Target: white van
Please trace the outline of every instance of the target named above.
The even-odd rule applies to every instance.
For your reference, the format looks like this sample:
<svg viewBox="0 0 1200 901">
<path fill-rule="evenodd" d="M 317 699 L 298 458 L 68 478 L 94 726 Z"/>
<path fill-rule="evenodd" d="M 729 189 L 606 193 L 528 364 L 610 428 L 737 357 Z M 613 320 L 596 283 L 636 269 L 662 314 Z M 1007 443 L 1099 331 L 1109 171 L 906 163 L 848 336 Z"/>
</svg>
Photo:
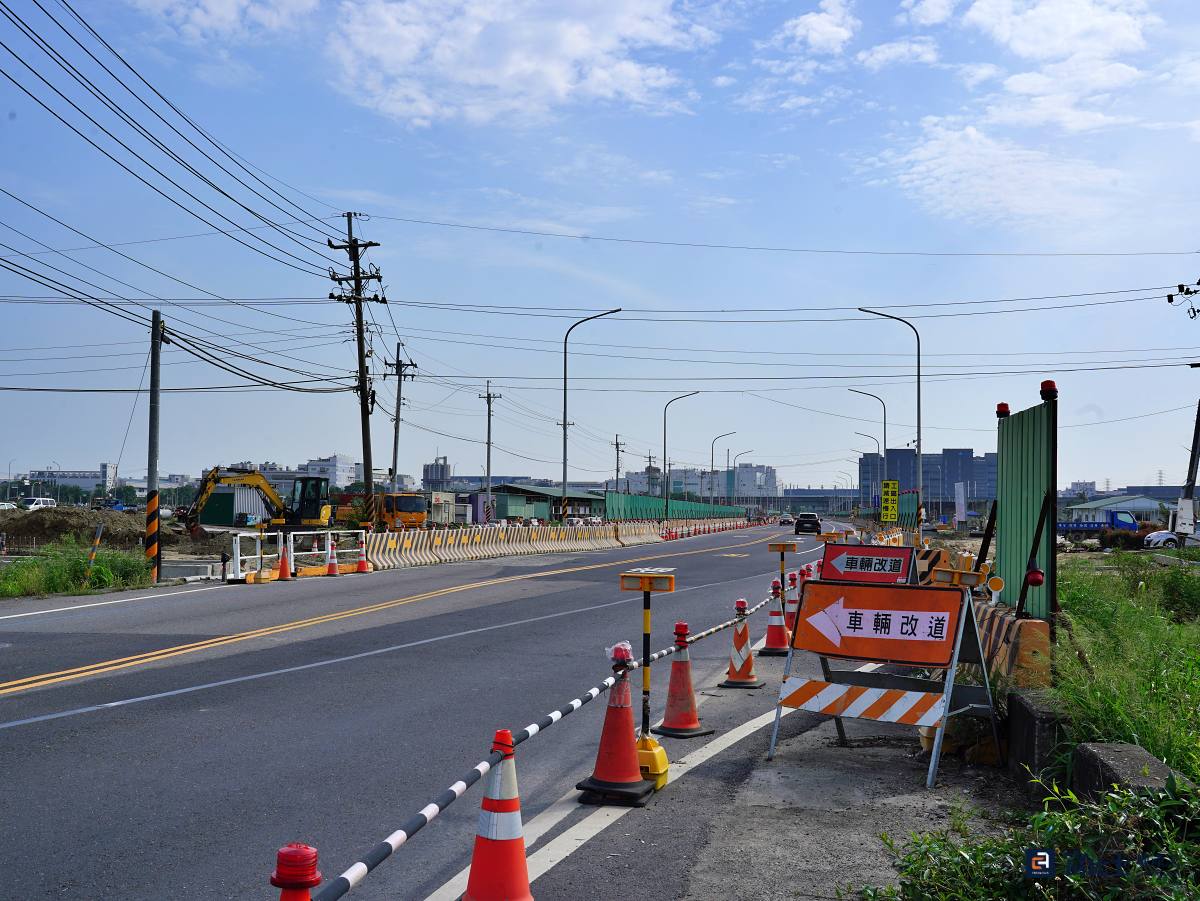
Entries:
<svg viewBox="0 0 1200 901">
<path fill-rule="evenodd" d="M 43 497 L 38 497 L 34 498 L 27 498 L 22 501 L 23 508 L 30 511 L 48 508 L 53 508 L 57 506 L 55 499 Z"/>
</svg>

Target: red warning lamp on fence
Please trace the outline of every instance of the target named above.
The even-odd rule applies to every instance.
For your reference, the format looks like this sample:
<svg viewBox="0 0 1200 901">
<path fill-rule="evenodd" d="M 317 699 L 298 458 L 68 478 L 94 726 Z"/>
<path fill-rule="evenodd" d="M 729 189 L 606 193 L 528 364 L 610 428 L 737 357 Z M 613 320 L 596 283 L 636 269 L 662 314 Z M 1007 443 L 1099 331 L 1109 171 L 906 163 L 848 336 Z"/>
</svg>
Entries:
<svg viewBox="0 0 1200 901">
<path fill-rule="evenodd" d="M 1034 568 L 1027 571 L 1025 580 L 1027 585 L 1032 588 L 1036 588 L 1042 586 L 1045 581 L 1045 575 L 1042 570 Z"/>
</svg>

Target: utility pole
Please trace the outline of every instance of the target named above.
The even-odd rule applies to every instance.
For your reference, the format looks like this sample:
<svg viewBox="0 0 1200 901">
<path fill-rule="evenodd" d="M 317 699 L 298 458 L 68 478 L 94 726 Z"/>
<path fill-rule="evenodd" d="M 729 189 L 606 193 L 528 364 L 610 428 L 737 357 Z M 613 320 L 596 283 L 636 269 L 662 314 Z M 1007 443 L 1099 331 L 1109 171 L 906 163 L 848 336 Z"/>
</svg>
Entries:
<svg viewBox="0 0 1200 901">
<path fill-rule="evenodd" d="M 484 520 L 486 524 L 492 521 L 494 516 L 492 489 L 492 470 L 491 466 L 492 454 L 492 407 L 495 400 L 500 399 L 503 395 L 493 394 L 490 390 L 490 379 L 486 383 L 486 393 L 477 397 L 485 400 L 487 408 L 486 453 L 486 504 Z"/>
<path fill-rule="evenodd" d="M 654 466 L 655 459 L 652 454 L 648 453 L 646 457 L 647 463 L 647 494 L 654 495 L 655 491 L 653 490 L 650 482 L 651 476 L 651 472 Z"/>
<path fill-rule="evenodd" d="M 418 368 L 415 362 L 402 362 L 401 357 L 402 344 L 398 341 L 396 347 L 396 361 L 393 367 L 396 371 L 398 380 L 396 406 L 394 424 L 391 489 L 394 494 L 398 491 L 398 455 L 399 431 L 403 401 L 402 396 L 402 389 L 405 378 L 411 378 L 415 376 L 406 376 L 405 371 L 410 368 L 414 369 Z"/>
<path fill-rule="evenodd" d="M 373 528 L 378 516 L 374 494 L 373 465 L 370 425 L 370 416 L 374 403 L 374 396 L 369 383 L 366 359 L 366 346 L 363 316 L 363 285 L 365 281 L 382 279 L 378 269 L 373 267 L 371 271 L 364 273 L 361 264 L 361 255 L 364 250 L 380 246 L 377 242 L 361 241 L 354 237 L 353 228 L 355 213 L 346 212 L 347 240 L 345 244 L 335 244 L 327 239 L 330 249 L 347 251 L 351 267 L 351 275 L 341 276 L 331 269 L 329 277 L 340 285 L 347 282 L 352 284 L 351 296 L 331 297 L 352 304 L 354 309 L 358 367 L 358 382 L 356 391 L 359 396 L 365 492 L 364 511 Z M 380 296 L 376 295 L 368 300 L 380 303 Z"/>
<path fill-rule="evenodd" d="M 619 434 L 615 436 L 615 440 L 612 445 L 616 450 L 616 463 L 614 487 L 614 493 L 620 493 L 620 481 L 621 455 L 622 451 L 627 444 L 620 441 Z"/>
<path fill-rule="evenodd" d="M 145 538 L 145 556 L 151 567 L 151 583 L 157 583 L 161 568 L 161 545 L 159 539 L 159 481 L 158 476 L 160 420 L 160 357 L 161 345 L 164 339 L 164 328 L 160 311 L 156 309 L 152 311 L 151 328 L 150 371 L 147 476 L 147 492 Z"/>
</svg>

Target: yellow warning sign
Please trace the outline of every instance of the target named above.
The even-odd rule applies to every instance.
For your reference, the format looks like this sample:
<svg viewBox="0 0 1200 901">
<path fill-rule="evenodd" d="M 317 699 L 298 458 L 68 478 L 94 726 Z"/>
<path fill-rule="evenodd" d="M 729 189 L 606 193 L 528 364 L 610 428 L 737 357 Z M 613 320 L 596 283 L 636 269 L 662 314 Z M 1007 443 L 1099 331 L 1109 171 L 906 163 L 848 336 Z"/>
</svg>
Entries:
<svg viewBox="0 0 1200 901">
<path fill-rule="evenodd" d="M 899 484 L 898 480 L 883 480 L 881 486 L 881 522 L 898 522 L 898 510 Z"/>
</svg>

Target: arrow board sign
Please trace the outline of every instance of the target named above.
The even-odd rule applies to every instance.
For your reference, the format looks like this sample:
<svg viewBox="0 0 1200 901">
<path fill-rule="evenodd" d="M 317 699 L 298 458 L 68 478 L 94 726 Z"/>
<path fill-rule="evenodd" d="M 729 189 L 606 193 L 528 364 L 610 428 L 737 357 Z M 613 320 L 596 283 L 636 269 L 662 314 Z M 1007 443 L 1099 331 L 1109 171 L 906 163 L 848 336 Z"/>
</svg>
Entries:
<svg viewBox="0 0 1200 901">
<path fill-rule="evenodd" d="M 962 603 L 962 590 L 905 585 L 870 585 L 812 581 L 804 584 L 792 647 L 825 656 L 938 667 L 946 667 L 951 660 Z"/>
<path fill-rule="evenodd" d="M 850 544 L 825 544 L 821 576 L 828 580 L 889 584 L 902 584 L 910 581 L 914 547 L 881 546 Z"/>
</svg>

